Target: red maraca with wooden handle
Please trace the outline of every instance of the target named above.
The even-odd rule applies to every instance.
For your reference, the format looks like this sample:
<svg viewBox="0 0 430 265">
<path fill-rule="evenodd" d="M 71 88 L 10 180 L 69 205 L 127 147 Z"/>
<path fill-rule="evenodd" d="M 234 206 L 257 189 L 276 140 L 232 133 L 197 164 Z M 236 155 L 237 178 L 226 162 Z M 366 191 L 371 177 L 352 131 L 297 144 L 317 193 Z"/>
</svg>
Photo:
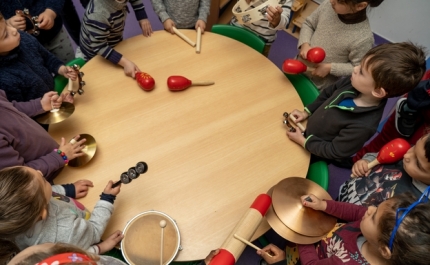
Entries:
<svg viewBox="0 0 430 265">
<path fill-rule="evenodd" d="M 326 55 L 324 50 L 320 47 L 314 47 L 310 49 L 309 49 L 307 53 L 307 59 L 309 62 L 316 63 L 316 64 L 320 63 L 324 60 Z"/>
<path fill-rule="evenodd" d="M 167 81 L 167 84 L 170 91 L 181 91 L 186 89 L 190 87 L 191 86 L 205 86 L 212 85 L 215 83 L 212 81 L 192 81 L 182 76 L 170 76 Z"/>
<path fill-rule="evenodd" d="M 303 73 L 307 71 L 312 71 L 315 69 L 311 67 L 308 67 L 302 62 L 298 60 L 292 59 L 286 59 L 283 64 L 282 67 L 283 72 L 289 74 L 298 74 Z"/>
<path fill-rule="evenodd" d="M 393 140 L 384 145 L 380 151 L 375 159 L 369 163 L 368 164 L 368 168 L 369 170 L 375 166 L 381 164 L 389 164 L 394 163 L 398 161 L 403 158 L 403 157 L 407 152 L 410 148 L 410 144 L 405 140 L 401 138 L 397 138 Z M 351 177 L 356 177 L 356 176 L 352 174 Z"/>
</svg>

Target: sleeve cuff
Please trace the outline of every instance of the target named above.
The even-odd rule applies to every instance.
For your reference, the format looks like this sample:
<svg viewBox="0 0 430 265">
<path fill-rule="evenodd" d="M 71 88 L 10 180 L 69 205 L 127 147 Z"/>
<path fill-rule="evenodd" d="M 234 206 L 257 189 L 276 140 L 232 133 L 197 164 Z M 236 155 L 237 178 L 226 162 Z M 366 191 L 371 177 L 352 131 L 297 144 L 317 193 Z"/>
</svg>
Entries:
<svg viewBox="0 0 430 265">
<path fill-rule="evenodd" d="M 136 19 L 139 21 L 145 19 L 149 18 L 148 17 L 146 12 L 145 9 L 140 9 L 142 10 L 135 11 Z"/>
<path fill-rule="evenodd" d="M 116 196 L 114 195 L 102 193 L 100 196 L 100 200 L 103 200 L 111 203 L 112 204 L 113 204 L 115 199 L 116 199 Z"/>
<path fill-rule="evenodd" d="M 306 146 L 307 141 L 314 135 L 309 135 L 306 139 L 303 145 L 303 149 L 304 147 L 307 151 Z"/>
<path fill-rule="evenodd" d="M 111 53 L 108 55 L 106 59 L 107 59 L 113 63 L 116 64 L 118 64 L 122 57 L 122 54 L 119 53 L 113 49 L 112 49 Z"/>
<path fill-rule="evenodd" d="M 304 109 L 308 114 L 310 117 L 312 114 L 312 113 L 306 106 Z"/>
<path fill-rule="evenodd" d="M 73 184 L 62 184 L 61 186 L 64 188 L 65 192 L 65 194 L 67 197 L 74 198 L 76 197 L 76 192 L 75 185 Z"/>
</svg>

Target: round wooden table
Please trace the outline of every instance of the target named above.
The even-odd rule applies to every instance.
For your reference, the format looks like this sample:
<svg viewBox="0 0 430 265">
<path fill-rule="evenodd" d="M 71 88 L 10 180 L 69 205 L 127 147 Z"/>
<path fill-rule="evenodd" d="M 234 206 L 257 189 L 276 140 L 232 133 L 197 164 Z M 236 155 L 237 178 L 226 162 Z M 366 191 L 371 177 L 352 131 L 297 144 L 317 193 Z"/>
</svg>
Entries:
<svg viewBox="0 0 430 265">
<path fill-rule="evenodd" d="M 159 30 L 150 37 L 137 36 L 124 41 L 115 48 L 139 66 L 140 70 L 153 76 L 156 82 L 156 88 L 150 92 L 141 91 L 134 79 L 125 76 L 122 68 L 98 56 L 89 61 L 82 69 L 86 84 L 83 96 L 75 95 L 75 113 L 65 121 L 50 126 L 50 133 L 58 142 L 63 135 L 67 141 L 77 134 L 89 133 L 97 140 L 97 153 L 87 165 L 77 168 L 66 167 L 55 182 L 60 183 L 69 183 L 82 179 L 90 179 L 95 185 L 81 202 L 91 211 L 109 180 L 118 181 L 121 173 L 141 161 L 147 162 L 150 170 L 128 184 L 123 184 L 115 202 L 115 209 L 104 236 L 123 229 L 128 221 L 141 212 L 152 210 L 164 212 L 176 221 L 180 231 L 182 249 L 174 260 L 183 261 L 202 259 L 212 250 L 219 247 L 258 195 L 288 176 L 306 176 L 310 153 L 288 139 L 283 122 L 283 112 L 303 108 L 301 101 L 292 85 L 280 70 L 267 58 L 245 45 L 232 39 L 209 32 L 203 34 L 201 54 L 177 36 Z M 167 87 L 167 78 L 172 75 L 181 75 L 193 80 L 215 80 L 215 85 L 204 87 L 192 87 L 180 92 L 170 92 Z M 192 40 L 197 38 L 194 30 L 180 30 Z M 269 227 L 264 226 L 256 232 L 255 237 L 261 235 Z"/>
</svg>

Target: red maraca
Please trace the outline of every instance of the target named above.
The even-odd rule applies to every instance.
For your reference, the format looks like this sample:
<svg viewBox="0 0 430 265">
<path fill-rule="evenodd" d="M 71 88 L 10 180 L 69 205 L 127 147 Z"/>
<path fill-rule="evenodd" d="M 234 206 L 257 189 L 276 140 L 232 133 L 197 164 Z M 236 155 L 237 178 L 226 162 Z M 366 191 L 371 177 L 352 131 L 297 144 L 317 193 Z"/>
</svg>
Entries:
<svg viewBox="0 0 430 265">
<path fill-rule="evenodd" d="M 170 76 L 167 81 L 167 84 L 170 91 L 181 91 L 186 89 L 193 85 L 202 86 L 212 85 L 215 83 L 212 81 L 192 81 L 182 76 Z"/>
<path fill-rule="evenodd" d="M 320 63 L 324 60 L 326 55 L 324 50 L 322 48 L 318 47 L 314 47 L 310 49 L 309 49 L 307 53 L 307 59 L 309 62 L 316 63 Z"/>
<path fill-rule="evenodd" d="M 398 161 L 403 158 L 403 157 L 407 152 L 410 148 L 410 144 L 405 140 L 401 138 L 397 138 L 393 140 L 384 145 L 380 151 L 375 159 L 369 163 L 368 164 L 368 169 L 370 169 L 377 165 L 382 164 L 389 164 L 394 163 Z M 352 173 L 351 177 L 356 177 Z"/>
<path fill-rule="evenodd" d="M 292 59 L 286 59 L 283 64 L 282 69 L 284 73 L 291 74 L 299 74 L 308 71 L 313 71 L 314 69 L 315 68 L 308 67 L 302 62 L 298 60 Z"/>
<path fill-rule="evenodd" d="M 146 91 L 150 91 L 154 89 L 155 83 L 154 79 L 148 74 L 143 72 L 138 72 L 137 74 L 136 72 L 135 78 L 138 84 L 142 89 Z"/>
</svg>

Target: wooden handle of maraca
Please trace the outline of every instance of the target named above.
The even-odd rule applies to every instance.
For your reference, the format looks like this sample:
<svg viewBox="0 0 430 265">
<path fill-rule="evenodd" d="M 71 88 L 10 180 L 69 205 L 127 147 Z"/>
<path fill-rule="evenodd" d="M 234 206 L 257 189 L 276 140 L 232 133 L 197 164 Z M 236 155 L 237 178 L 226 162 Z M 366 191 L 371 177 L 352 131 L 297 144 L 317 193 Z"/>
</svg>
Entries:
<svg viewBox="0 0 430 265">
<path fill-rule="evenodd" d="M 196 53 L 200 54 L 201 50 L 201 36 L 202 34 L 201 29 L 202 28 L 198 27 L 197 32 L 197 40 L 196 49 Z"/>
<path fill-rule="evenodd" d="M 215 82 L 213 81 L 192 81 L 192 84 L 190 85 L 197 86 L 206 86 L 215 84 Z"/>
<path fill-rule="evenodd" d="M 368 163 L 368 170 L 372 169 L 373 167 L 380 164 L 380 163 L 377 159 L 376 157 L 374 160 Z M 354 175 L 354 174 L 351 174 L 350 177 L 354 178 L 359 177 Z"/>
<path fill-rule="evenodd" d="M 173 26 L 173 30 L 175 34 L 181 38 L 186 42 L 192 46 L 193 47 L 197 46 L 196 45 L 195 43 L 182 33 L 177 29 L 174 27 Z"/>
<path fill-rule="evenodd" d="M 307 129 L 299 122 L 297 122 L 297 120 L 293 115 L 289 115 L 289 118 L 299 127 L 302 132 L 303 132 Z"/>
</svg>

